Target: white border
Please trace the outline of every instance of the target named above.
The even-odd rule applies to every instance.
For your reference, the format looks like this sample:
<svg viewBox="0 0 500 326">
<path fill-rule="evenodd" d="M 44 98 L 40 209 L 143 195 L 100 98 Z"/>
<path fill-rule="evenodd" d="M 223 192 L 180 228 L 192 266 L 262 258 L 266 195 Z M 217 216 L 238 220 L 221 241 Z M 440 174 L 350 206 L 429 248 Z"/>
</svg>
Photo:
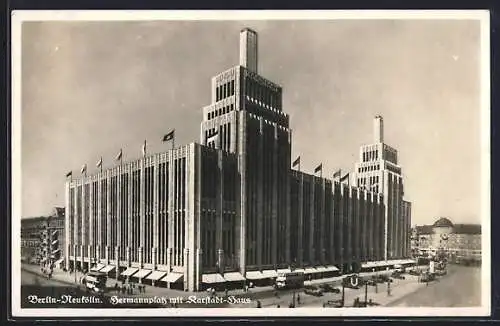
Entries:
<svg viewBox="0 0 500 326">
<path fill-rule="evenodd" d="M 490 210 L 490 41 L 489 37 L 490 25 L 489 10 L 407 11 L 396 10 L 386 11 L 304 11 L 288 11 L 260 10 L 258 11 L 13 11 L 11 16 L 12 48 L 12 206 L 12 264 L 11 269 L 12 299 L 12 317 L 182 317 L 208 316 L 215 317 L 255 317 L 270 316 L 301 317 L 362 316 L 387 317 L 402 316 L 489 316 L 491 309 L 491 295 Z M 322 308 L 296 308 L 292 309 L 266 308 L 261 309 L 249 308 L 226 308 L 128 309 L 55 309 L 51 308 L 35 309 L 22 309 L 20 303 L 20 251 L 21 163 L 21 26 L 23 21 L 89 21 L 192 20 L 331 20 L 334 19 L 407 19 L 420 20 L 440 19 L 453 20 L 466 19 L 479 20 L 481 24 L 481 113 L 482 171 L 481 175 L 482 223 L 482 306 L 471 308 L 391 308 L 387 307 L 359 309 L 351 308 L 326 309 Z"/>
</svg>

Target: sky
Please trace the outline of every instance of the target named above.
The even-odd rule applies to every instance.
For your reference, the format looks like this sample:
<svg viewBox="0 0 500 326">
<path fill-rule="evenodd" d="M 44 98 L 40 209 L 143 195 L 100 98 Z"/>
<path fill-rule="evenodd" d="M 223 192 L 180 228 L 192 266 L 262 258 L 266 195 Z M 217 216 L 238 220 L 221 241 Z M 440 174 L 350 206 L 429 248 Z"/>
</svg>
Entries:
<svg viewBox="0 0 500 326">
<path fill-rule="evenodd" d="M 347 172 L 359 161 L 359 146 L 373 142 L 373 117 L 379 113 L 384 118 L 385 142 L 398 150 L 404 178 L 406 200 L 412 201 L 412 224 L 430 224 L 443 215 L 456 223 L 480 223 L 480 39 L 480 24 L 476 20 L 305 20 L 301 21 L 201 21 L 25 22 L 22 27 L 21 154 L 22 218 L 49 214 L 55 205 L 64 206 L 65 174 L 70 170 L 77 176 L 82 165 L 88 163 L 89 173 L 95 172 L 97 162 L 102 155 L 104 168 L 113 166 L 113 159 L 122 147 L 124 161 L 140 158 L 143 140 L 148 141 L 148 152 L 162 152 L 171 146 L 162 143 L 162 136 L 172 129 L 176 130 L 176 146 L 199 141 L 203 106 L 210 104 L 211 77 L 239 63 L 239 29 L 249 27 L 258 32 L 259 74 L 283 87 L 283 110 L 289 114 L 292 133 L 292 160 L 301 155 L 301 170 L 311 172 L 319 163 L 323 163 L 323 176 L 330 175 L 339 168 Z"/>
</svg>

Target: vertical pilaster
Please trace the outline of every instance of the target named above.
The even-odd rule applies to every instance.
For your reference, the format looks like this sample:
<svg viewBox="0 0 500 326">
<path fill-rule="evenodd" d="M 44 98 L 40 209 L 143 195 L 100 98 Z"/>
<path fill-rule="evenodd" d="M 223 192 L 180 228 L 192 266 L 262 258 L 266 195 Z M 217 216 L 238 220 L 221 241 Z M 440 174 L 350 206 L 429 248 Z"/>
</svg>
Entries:
<svg viewBox="0 0 500 326">
<path fill-rule="evenodd" d="M 87 235 L 87 222 L 86 209 L 85 209 L 87 204 L 85 200 L 86 190 L 87 177 L 86 176 L 82 178 L 82 183 L 81 204 L 81 216 L 82 222 L 81 227 L 82 225 L 81 236 L 82 237 L 81 244 L 81 248 L 82 266 L 84 261 L 84 259 L 85 255 L 86 257 L 87 243 L 86 239 Z"/>
<path fill-rule="evenodd" d="M 159 160 L 159 156 L 157 155 L 153 158 L 155 158 L 154 163 L 153 190 L 153 233 L 153 248 L 152 253 L 153 267 L 155 268 L 158 261 L 158 256 L 157 258 L 158 253 L 159 241 L 159 225 L 158 221 L 159 217 L 159 188 L 160 190 L 159 183 L 159 166 L 160 168 Z"/>
<path fill-rule="evenodd" d="M 216 246 L 217 250 L 223 250 L 223 239 L 224 217 L 224 174 L 223 155 L 223 151 L 218 151 L 217 164 L 217 184 L 216 189 L 218 189 L 217 193 L 216 204 Z M 218 268 L 221 273 L 224 270 L 223 257 L 217 256 Z"/>
<path fill-rule="evenodd" d="M 326 190 L 325 179 L 321 178 L 322 185 L 321 198 L 321 202 L 319 218 L 320 234 L 320 261 L 322 265 L 326 265 L 326 250 L 325 231 L 325 197 L 326 193 L 325 188 Z"/>
<path fill-rule="evenodd" d="M 257 244 L 256 248 L 257 252 L 257 265 L 262 269 L 263 261 L 263 251 L 266 247 L 265 242 L 269 239 L 264 239 L 263 234 L 264 231 L 263 226 L 264 211 L 263 202 L 263 190 L 264 182 L 263 178 L 264 166 L 264 120 L 262 117 L 259 118 L 260 130 L 258 137 L 258 156 L 254 159 L 256 159 L 258 163 L 257 176 L 257 217 Z"/>
<path fill-rule="evenodd" d="M 145 185 L 145 168 L 146 164 L 145 163 L 146 157 L 143 157 L 140 162 L 140 223 L 139 227 L 140 231 L 140 239 L 139 258 L 139 262 L 142 269 L 144 263 L 145 231 L 146 233 L 145 226 L 145 196 L 146 192 Z"/>
<path fill-rule="evenodd" d="M 98 177 L 97 194 L 97 230 L 98 228 L 97 238 L 96 255 L 98 259 L 100 263 L 100 259 L 104 258 L 101 254 L 101 249 L 103 245 L 102 226 L 102 175 L 103 174 L 99 173 L 97 179 Z"/>
<path fill-rule="evenodd" d="M 106 264 L 110 264 L 111 244 L 112 244 L 111 239 L 111 184 L 111 179 L 110 170 L 106 171 L 106 206 L 106 221 L 107 225 L 106 230 L 106 239 L 107 237 L 106 244 Z"/>
<path fill-rule="evenodd" d="M 78 186 L 79 182 L 75 182 L 74 184 L 73 199 L 74 203 L 73 208 L 73 223 L 74 227 L 73 229 L 74 249 L 75 267 L 76 265 L 77 258 L 79 254 L 78 250 L 78 246 L 80 243 L 78 239 L 78 235 L 80 234 L 81 230 L 78 229 L 78 219 L 80 218 L 78 210 L 77 200 L 78 196 Z"/>
<path fill-rule="evenodd" d="M 275 267 L 278 263 L 277 251 L 278 249 L 277 244 L 279 239 L 278 236 L 278 172 L 278 153 L 279 149 L 278 145 L 278 128 L 275 122 L 274 124 L 273 152 L 272 155 L 272 169 L 271 167 L 272 175 L 272 215 L 271 213 L 272 221 L 272 236 L 271 240 L 272 252 L 271 261 Z M 283 235 L 281 233 L 280 237 Z"/>
<path fill-rule="evenodd" d="M 128 234 L 126 254 L 127 254 L 127 267 L 131 267 L 132 257 L 131 253 L 133 244 L 132 241 L 132 233 L 136 230 L 133 230 L 132 223 L 133 218 L 132 211 L 133 199 L 132 201 L 133 179 L 133 169 L 131 164 L 128 164 L 127 168 L 128 172 L 128 185 L 127 198 L 128 196 L 127 205 L 127 226 Z"/>
<path fill-rule="evenodd" d="M 246 229 L 247 225 L 247 193 L 246 189 L 247 185 L 246 161 L 247 157 L 246 139 L 247 137 L 246 133 L 247 117 L 245 111 L 238 111 L 240 120 L 239 127 L 239 145 L 240 151 L 238 157 L 240 177 L 238 184 L 239 184 L 239 202 L 240 212 L 239 210 L 240 223 L 239 227 L 240 231 L 240 241 L 239 246 L 240 251 L 239 260 L 240 270 L 243 275 L 246 275 L 246 258 L 247 252 L 246 241 L 247 233 Z M 238 82 L 237 90 L 239 91 L 239 87 L 240 83 Z M 237 101 L 239 107 L 239 102 L 245 102 L 243 101 Z"/>
<path fill-rule="evenodd" d="M 304 256 L 305 244 L 303 240 L 304 214 L 304 177 L 304 173 L 299 173 L 299 185 L 298 198 L 299 202 L 298 203 L 298 236 L 298 264 L 303 267 L 304 264 Z"/>
<path fill-rule="evenodd" d="M 71 202 L 70 195 L 70 181 L 66 180 L 65 185 L 65 205 L 64 210 L 65 208 L 64 230 L 65 244 L 66 248 L 64 248 L 64 264 L 65 268 L 69 268 L 69 258 L 70 254 L 69 245 L 71 245 L 71 241 L 70 243 L 71 236 L 69 232 L 70 228 L 70 200 Z"/>
<path fill-rule="evenodd" d="M 174 214 L 175 201 L 174 194 L 174 189 L 176 185 L 175 180 L 175 163 L 174 150 L 168 150 L 168 160 L 169 164 L 168 177 L 168 222 L 168 247 L 170 250 L 167 256 L 167 264 L 170 269 L 172 262 L 172 250 L 174 247 Z"/>
<path fill-rule="evenodd" d="M 123 175 L 122 166 L 120 165 L 117 169 L 117 206 L 117 221 L 116 225 L 118 254 L 116 256 L 117 263 L 122 259 L 121 255 L 123 246 L 122 240 L 125 235 L 122 234 L 122 228 L 121 230 L 123 210 L 122 203 L 122 179 Z M 118 271 L 118 266 L 117 269 Z"/>
</svg>

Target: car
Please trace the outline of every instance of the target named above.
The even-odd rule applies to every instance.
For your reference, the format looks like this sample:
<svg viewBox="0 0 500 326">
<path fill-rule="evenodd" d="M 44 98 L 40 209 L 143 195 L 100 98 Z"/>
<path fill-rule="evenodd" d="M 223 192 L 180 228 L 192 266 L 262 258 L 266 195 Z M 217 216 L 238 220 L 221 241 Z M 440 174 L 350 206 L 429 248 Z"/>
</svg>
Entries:
<svg viewBox="0 0 500 326">
<path fill-rule="evenodd" d="M 396 279 L 400 279 L 404 280 L 405 278 L 402 274 L 402 273 L 395 271 L 391 274 L 391 277 Z"/>
<path fill-rule="evenodd" d="M 447 273 L 446 269 L 438 269 L 440 270 L 436 270 L 436 275 L 439 276 L 443 276 L 447 274 Z"/>
<path fill-rule="evenodd" d="M 322 284 L 318 287 L 323 290 L 323 292 L 340 293 L 340 289 L 337 288 L 329 284 Z"/>
<path fill-rule="evenodd" d="M 422 273 L 421 272 L 419 269 L 410 269 L 408 273 L 409 275 L 418 276 Z"/>
<path fill-rule="evenodd" d="M 336 300 L 329 300 L 323 304 L 323 307 L 328 307 L 339 308 L 343 307 L 343 304 L 342 299 L 338 299 Z"/>
<path fill-rule="evenodd" d="M 310 288 L 306 288 L 304 291 L 305 294 L 316 296 L 323 296 L 323 291 L 319 288 L 312 289 Z"/>
<path fill-rule="evenodd" d="M 365 282 L 370 286 L 376 286 L 377 284 L 377 283 L 376 279 L 372 278 L 373 279 L 369 279 Z"/>
<path fill-rule="evenodd" d="M 434 280 L 435 278 L 435 274 L 427 272 L 423 272 L 420 277 L 420 282 L 429 282 Z"/>
</svg>

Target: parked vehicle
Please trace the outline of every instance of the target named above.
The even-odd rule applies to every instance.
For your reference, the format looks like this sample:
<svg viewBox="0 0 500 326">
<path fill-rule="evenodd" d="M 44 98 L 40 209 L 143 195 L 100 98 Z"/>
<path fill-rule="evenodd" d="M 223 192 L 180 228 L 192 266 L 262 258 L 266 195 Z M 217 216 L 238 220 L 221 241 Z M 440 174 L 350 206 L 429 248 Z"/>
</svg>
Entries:
<svg viewBox="0 0 500 326">
<path fill-rule="evenodd" d="M 304 293 L 309 295 L 318 296 L 322 296 L 323 294 L 323 290 L 317 287 L 312 286 L 310 287 L 305 288 Z"/>
<path fill-rule="evenodd" d="M 106 288 L 107 275 L 104 273 L 96 271 L 91 271 L 83 277 L 82 282 L 84 283 L 87 290 L 101 294 L 105 292 Z"/>
<path fill-rule="evenodd" d="M 435 278 L 435 274 L 433 273 L 427 272 L 423 272 L 420 277 L 420 282 L 430 282 L 434 280 Z"/>
<path fill-rule="evenodd" d="M 322 284 L 318 287 L 323 290 L 323 292 L 340 293 L 341 291 L 340 289 L 332 286 L 328 284 Z"/>
<path fill-rule="evenodd" d="M 342 299 L 337 299 L 335 300 L 331 300 L 327 301 L 324 305 L 324 307 L 328 307 L 339 308 L 343 307 Z"/>
<path fill-rule="evenodd" d="M 421 273 L 422 272 L 418 269 L 414 268 L 414 269 L 409 270 L 408 274 L 411 275 L 415 276 L 419 276 Z"/>
<path fill-rule="evenodd" d="M 394 271 L 391 275 L 392 278 L 399 279 L 403 279 L 404 281 L 405 277 L 402 275 L 403 274 L 397 271 Z"/>
<path fill-rule="evenodd" d="M 276 288 L 279 289 L 285 289 L 300 288 L 304 287 L 304 282 L 305 278 L 303 272 L 287 272 L 283 273 L 279 273 L 277 278 L 276 279 Z"/>
<path fill-rule="evenodd" d="M 405 273 L 405 269 L 404 266 L 397 264 L 395 265 L 394 266 L 394 271 L 399 273 L 401 274 Z"/>
</svg>

